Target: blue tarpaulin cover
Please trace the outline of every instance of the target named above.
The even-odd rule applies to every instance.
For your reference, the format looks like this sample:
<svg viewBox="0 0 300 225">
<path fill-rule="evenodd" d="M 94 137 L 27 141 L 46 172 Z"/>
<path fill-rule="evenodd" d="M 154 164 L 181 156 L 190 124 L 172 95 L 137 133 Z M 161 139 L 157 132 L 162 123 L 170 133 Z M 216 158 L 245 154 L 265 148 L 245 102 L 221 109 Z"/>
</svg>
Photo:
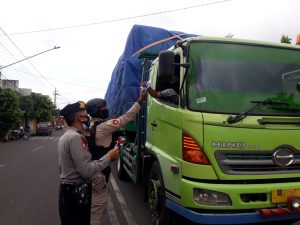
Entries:
<svg viewBox="0 0 300 225">
<path fill-rule="evenodd" d="M 198 35 L 188 34 L 177 31 L 170 31 L 160 28 L 138 25 L 134 25 L 129 34 L 127 40 L 123 54 L 120 57 L 112 73 L 110 82 L 107 89 L 105 96 L 109 111 L 110 118 L 116 118 L 124 114 L 136 101 L 139 95 L 142 72 L 142 67 L 141 60 L 138 58 L 140 54 L 134 54 L 143 48 L 156 42 L 176 35 L 180 35 L 180 38 L 185 38 Z M 174 38 L 147 48 L 147 52 L 159 52 L 163 50 L 166 50 L 176 43 L 180 39 Z"/>
</svg>

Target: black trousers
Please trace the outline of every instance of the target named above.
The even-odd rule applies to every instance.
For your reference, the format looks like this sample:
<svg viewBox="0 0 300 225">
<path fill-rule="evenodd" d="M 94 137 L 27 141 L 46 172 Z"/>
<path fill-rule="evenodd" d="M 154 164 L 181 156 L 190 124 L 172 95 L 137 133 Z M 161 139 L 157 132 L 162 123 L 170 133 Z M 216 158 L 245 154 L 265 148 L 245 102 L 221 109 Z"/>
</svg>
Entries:
<svg viewBox="0 0 300 225">
<path fill-rule="evenodd" d="M 90 225 L 90 206 L 79 206 L 76 201 L 74 193 L 75 185 L 64 184 L 60 184 L 59 197 L 59 212 L 61 223 L 61 225 Z"/>
</svg>

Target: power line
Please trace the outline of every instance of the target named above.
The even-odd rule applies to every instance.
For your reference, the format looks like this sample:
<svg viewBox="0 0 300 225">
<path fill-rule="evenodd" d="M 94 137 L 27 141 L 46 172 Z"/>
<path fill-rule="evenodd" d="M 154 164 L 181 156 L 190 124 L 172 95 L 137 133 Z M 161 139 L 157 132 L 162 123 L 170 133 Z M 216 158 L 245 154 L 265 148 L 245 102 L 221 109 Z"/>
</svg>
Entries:
<svg viewBox="0 0 300 225">
<path fill-rule="evenodd" d="M 29 58 L 27 57 L 26 57 L 20 49 L 13 41 L 8 35 L 2 28 L 0 25 L 0 29 L 9 40 L 22 55 L 25 58 Z M 53 87 L 55 86 L 47 80 L 41 73 L 30 61 L 29 59 L 28 62 L 38 73 L 39 73 L 41 77 L 45 80 Z M 52 49 L 56 49 L 55 47 Z M 40 54 L 35 54 L 38 55 Z M 48 49 L 47 51 L 49 51 Z"/>
<path fill-rule="evenodd" d="M 4 46 L 1 42 L 0 45 L 7 51 L 5 52 L 9 52 L 7 53 L 17 61 L 18 59 Z M 32 83 L 30 82 L 29 82 L 28 78 L 27 80 L 25 76 L 24 78 L 22 74 L 20 74 L 25 81 L 29 83 L 27 84 L 30 84 L 31 87 Z M 22 66 L 27 70 L 28 70 L 25 66 L 21 63 Z M 8 60 L 4 59 L 5 62 L 8 62 L 6 61 Z"/>
<path fill-rule="evenodd" d="M 44 77 L 48 79 L 48 80 L 52 80 L 60 83 L 64 83 L 69 85 L 81 87 L 94 89 L 101 90 L 104 88 L 92 86 L 81 84 L 83 83 L 78 83 L 66 81 L 52 78 L 48 77 Z M 9 69 L 17 71 L 28 74 L 32 76 L 39 76 L 36 74 L 32 73 L 21 70 L 15 69 L 16 68 L 11 68 Z"/>
<path fill-rule="evenodd" d="M 14 70 L 12 73 L 7 73 L 7 71 L 2 71 L 2 74 L 5 74 L 7 78 L 8 79 L 15 80 L 19 80 L 20 82 L 24 82 L 23 87 L 24 85 L 32 88 L 32 89 L 40 87 L 35 83 L 31 82 L 30 78 L 29 80 L 23 77 L 25 76 L 20 73 L 16 73 Z"/>
<path fill-rule="evenodd" d="M 79 84 L 80 83 L 70 82 L 66 81 L 52 78 L 48 77 L 45 77 L 49 80 L 51 80 L 56 82 L 63 83 L 74 86 L 89 88 L 94 89 L 102 90 L 103 88 L 93 86 L 85 85 L 81 83 Z M 27 72 L 13 68 L 9 68 L 12 70 L 14 70 L 24 73 L 34 76 L 37 76 L 37 74 L 35 74 Z"/>
<path fill-rule="evenodd" d="M 197 5 L 180 8 L 175 9 L 167 10 L 151 13 L 139 15 L 128 17 L 114 19 L 110 20 L 106 20 L 98 22 L 84 24 L 78 25 L 68 26 L 53 28 L 37 30 L 32 31 L 22 32 L 10 33 L 10 35 L 15 35 L 28 34 L 46 32 L 60 30 L 77 28 L 102 24 L 109 23 L 117 22 L 121 21 L 134 19 L 139 18 L 146 17 L 163 14 L 169 13 L 197 8 L 207 6 L 224 3 L 232 0 L 223 0 L 221 1 L 216 1 L 214 2 Z"/>
<path fill-rule="evenodd" d="M 50 80 L 51 80 L 64 83 L 75 86 L 83 87 L 95 89 L 102 90 L 102 88 L 95 87 L 81 84 L 76 84 L 78 83 L 64 81 L 51 78 L 47 78 Z"/>
</svg>

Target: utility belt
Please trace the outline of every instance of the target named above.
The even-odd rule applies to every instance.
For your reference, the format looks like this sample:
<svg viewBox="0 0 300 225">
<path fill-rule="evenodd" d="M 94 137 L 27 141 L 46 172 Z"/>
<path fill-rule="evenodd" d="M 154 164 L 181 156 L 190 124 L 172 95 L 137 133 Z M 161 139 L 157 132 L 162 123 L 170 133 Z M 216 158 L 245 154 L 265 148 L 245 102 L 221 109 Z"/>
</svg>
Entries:
<svg viewBox="0 0 300 225">
<path fill-rule="evenodd" d="M 73 183 L 75 184 L 62 183 L 61 181 L 60 185 L 61 189 L 67 191 L 69 191 L 74 190 L 77 184 Z"/>
<path fill-rule="evenodd" d="M 88 183 L 73 184 L 61 183 L 60 186 L 60 190 L 62 194 L 70 194 L 75 198 L 77 205 L 83 207 L 87 206 L 91 204 L 91 185 Z"/>
</svg>

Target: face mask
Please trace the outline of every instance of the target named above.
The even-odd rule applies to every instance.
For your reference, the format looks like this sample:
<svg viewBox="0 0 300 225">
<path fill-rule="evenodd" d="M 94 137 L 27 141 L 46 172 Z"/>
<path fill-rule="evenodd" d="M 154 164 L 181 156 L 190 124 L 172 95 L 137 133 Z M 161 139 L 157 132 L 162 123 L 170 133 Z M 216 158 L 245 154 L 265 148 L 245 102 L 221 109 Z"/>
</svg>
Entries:
<svg viewBox="0 0 300 225">
<path fill-rule="evenodd" d="M 89 126 L 90 122 L 90 120 L 88 119 L 84 122 L 82 123 L 85 124 L 87 126 Z"/>
<path fill-rule="evenodd" d="M 109 113 L 108 109 L 103 109 L 102 111 L 101 109 L 99 116 L 101 119 L 105 119 L 108 118 L 109 114 Z"/>
<path fill-rule="evenodd" d="M 78 120 L 82 123 L 87 123 L 89 119 L 88 116 L 86 116 L 80 115 Z"/>
</svg>

